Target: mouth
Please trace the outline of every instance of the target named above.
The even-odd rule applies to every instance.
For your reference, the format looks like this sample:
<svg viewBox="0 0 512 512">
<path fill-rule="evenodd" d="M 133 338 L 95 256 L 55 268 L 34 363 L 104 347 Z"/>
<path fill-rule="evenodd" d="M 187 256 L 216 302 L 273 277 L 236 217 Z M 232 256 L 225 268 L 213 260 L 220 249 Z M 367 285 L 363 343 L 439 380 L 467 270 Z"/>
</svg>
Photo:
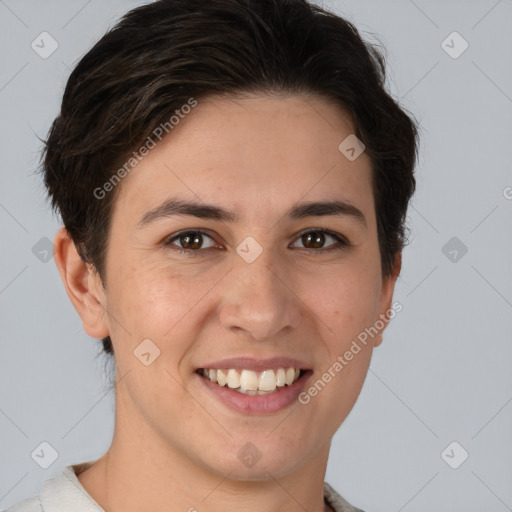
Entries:
<svg viewBox="0 0 512 512">
<path fill-rule="evenodd" d="M 313 372 L 310 370 L 291 367 L 286 368 L 268 369 L 259 372 L 248 369 L 238 369 L 230 368 L 226 369 L 208 368 L 199 368 L 195 372 L 203 378 L 220 387 L 229 389 L 245 395 L 267 395 L 281 392 Z"/>
</svg>

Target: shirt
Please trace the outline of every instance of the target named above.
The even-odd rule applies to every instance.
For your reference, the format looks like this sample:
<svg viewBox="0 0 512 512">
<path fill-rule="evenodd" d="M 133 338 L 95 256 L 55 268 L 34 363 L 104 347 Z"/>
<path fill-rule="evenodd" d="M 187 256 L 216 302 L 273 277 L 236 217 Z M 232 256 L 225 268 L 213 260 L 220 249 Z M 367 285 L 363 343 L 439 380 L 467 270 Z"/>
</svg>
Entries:
<svg viewBox="0 0 512 512">
<path fill-rule="evenodd" d="M 39 495 L 28 498 L 10 507 L 6 512 L 106 512 L 91 497 L 78 479 L 76 475 L 94 463 L 86 462 L 65 467 L 58 475 L 44 482 Z M 328 483 L 324 481 L 324 499 L 332 508 L 336 512 L 365 512 L 352 506 L 333 489 Z"/>
</svg>

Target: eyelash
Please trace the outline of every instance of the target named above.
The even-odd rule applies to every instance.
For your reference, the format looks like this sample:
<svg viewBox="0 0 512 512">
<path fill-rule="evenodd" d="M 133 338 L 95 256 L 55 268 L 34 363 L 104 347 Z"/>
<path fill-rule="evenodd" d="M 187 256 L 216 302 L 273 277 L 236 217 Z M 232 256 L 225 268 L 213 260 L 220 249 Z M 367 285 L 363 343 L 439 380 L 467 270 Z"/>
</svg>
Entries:
<svg viewBox="0 0 512 512">
<path fill-rule="evenodd" d="M 330 251 L 342 250 L 345 249 L 351 245 L 345 237 L 329 230 L 323 229 L 316 229 L 312 228 L 301 232 L 295 240 L 296 240 L 310 233 L 323 233 L 335 239 L 338 243 L 326 248 L 315 249 L 307 248 L 298 248 L 301 249 L 310 251 L 316 255 L 320 254 L 324 254 Z M 204 231 L 200 230 L 192 230 L 185 230 L 173 235 L 162 243 L 166 247 L 172 247 L 172 250 L 192 256 L 206 256 L 211 248 L 193 250 L 178 247 L 171 243 L 185 234 L 198 234 L 205 235 L 213 240 L 213 237 Z"/>
</svg>

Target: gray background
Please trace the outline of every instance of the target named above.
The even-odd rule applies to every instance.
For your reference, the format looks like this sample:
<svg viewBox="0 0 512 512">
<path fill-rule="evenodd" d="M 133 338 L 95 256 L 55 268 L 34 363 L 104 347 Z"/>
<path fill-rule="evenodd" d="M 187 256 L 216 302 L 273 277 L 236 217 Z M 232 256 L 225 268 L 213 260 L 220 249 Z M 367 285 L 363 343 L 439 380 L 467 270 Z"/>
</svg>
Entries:
<svg viewBox="0 0 512 512">
<path fill-rule="evenodd" d="M 334 438 L 326 479 L 347 499 L 368 512 L 426 511 L 512 511 L 512 278 L 511 263 L 512 175 L 508 153 L 512 132 L 512 0 L 448 1 L 405 0 L 333 1 L 321 3 L 351 20 L 372 41 L 374 32 L 387 50 L 390 90 L 422 125 L 421 155 L 417 171 L 418 189 L 409 212 L 411 235 L 394 298 L 404 305 L 384 335 L 384 343 L 375 351 L 367 381 L 356 406 Z M 52 258 L 44 264 L 44 237 L 52 239 L 60 224 L 49 212 L 40 178 L 33 172 L 38 165 L 39 136 L 43 138 L 57 112 L 69 70 L 120 15 L 143 2 L 85 0 L 22 1 L 0 0 L 0 134 L 2 159 L 0 197 L 1 252 L 0 285 L 1 358 L 0 367 L 0 509 L 38 492 L 42 482 L 66 465 L 100 457 L 109 446 L 113 430 L 114 397 L 108 388 L 98 344 L 83 333 L 80 320 L 66 295 Z M 30 456 L 43 440 L 55 447 L 60 457 L 47 469 L 40 468 Z M 60 46 L 44 60 L 30 46 L 42 31 L 48 31 Z M 455 440 L 470 456 L 457 470 L 448 465 L 440 454 Z M 458 58 L 451 58 L 440 44 L 455 30 L 470 44 Z M 458 445 L 445 459 L 457 465 L 462 449 Z M 461 48 L 460 41 L 447 39 L 454 52 Z M 458 238 L 446 248 L 442 249 L 453 236 Z"/>
</svg>

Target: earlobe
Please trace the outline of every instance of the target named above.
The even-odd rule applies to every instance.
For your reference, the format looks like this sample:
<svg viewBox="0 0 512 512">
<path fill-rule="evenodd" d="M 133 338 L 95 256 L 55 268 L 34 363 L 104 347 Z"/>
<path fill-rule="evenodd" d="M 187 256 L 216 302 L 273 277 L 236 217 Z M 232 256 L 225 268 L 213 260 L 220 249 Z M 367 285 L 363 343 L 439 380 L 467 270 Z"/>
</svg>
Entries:
<svg viewBox="0 0 512 512">
<path fill-rule="evenodd" d="M 100 339 L 109 336 L 108 319 L 104 305 L 105 297 L 99 276 L 93 270 L 92 266 L 83 261 L 77 251 L 74 243 L 63 226 L 57 233 L 54 240 L 54 256 L 56 264 L 67 293 L 70 299 L 81 318 L 85 332 L 92 337 Z"/>
</svg>

